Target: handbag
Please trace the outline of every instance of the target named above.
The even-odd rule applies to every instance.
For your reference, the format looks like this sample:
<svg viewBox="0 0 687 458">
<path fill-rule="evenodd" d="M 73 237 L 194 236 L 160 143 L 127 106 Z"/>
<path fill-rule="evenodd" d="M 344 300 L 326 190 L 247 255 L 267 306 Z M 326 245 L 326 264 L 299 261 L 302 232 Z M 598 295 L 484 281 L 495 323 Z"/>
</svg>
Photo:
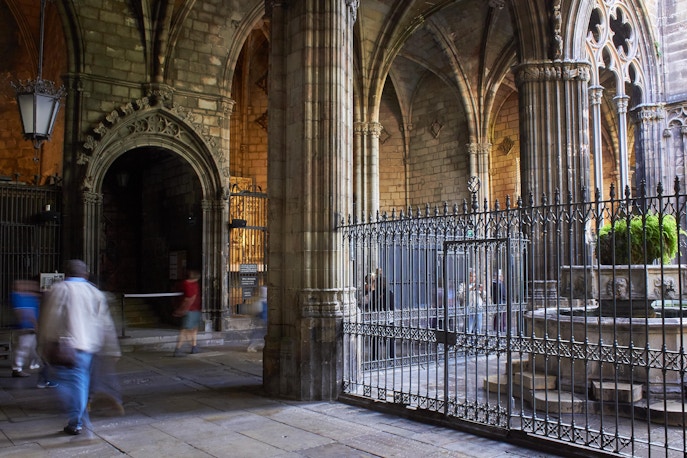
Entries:
<svg viewBox="0 0 687 458">
<path fill-rule="evenodd" d="M 69 338 L 65 337 L 60 337 L 58 340 L 49 342 L 45 352 L 45 359 L 50 365 L 63 366 L 69 368 L 73 368 L 76 363 L 76 351 Z"/>
</svg>

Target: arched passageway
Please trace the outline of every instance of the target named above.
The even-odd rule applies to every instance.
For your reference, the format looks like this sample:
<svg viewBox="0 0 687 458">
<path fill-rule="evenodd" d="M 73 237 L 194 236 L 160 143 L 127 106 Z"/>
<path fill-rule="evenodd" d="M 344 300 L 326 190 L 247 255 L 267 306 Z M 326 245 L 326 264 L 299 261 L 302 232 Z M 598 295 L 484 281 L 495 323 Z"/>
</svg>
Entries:
<svg viewBox="0 0 687 458">
<path fill-rule="evenodd" d="M 103 207 L 99 241 L 99 283 L 104 290 L 120 293 L 153 293 L 174 290 L 176 282 L 183 278 L 185 268 L 200 268 L 202 260 L 202 195 L 198 177 L 186 160 L 169 150 L 155 147 L 142 147 L 126 152 L 115 160 L 106 173 L 102 190 Z M 171 301 L 167 298 L 146 300 L 155 313 L 146 317 L 147 322 L 156 317 L 161 323 L 170 322 Z"/>
</svg>

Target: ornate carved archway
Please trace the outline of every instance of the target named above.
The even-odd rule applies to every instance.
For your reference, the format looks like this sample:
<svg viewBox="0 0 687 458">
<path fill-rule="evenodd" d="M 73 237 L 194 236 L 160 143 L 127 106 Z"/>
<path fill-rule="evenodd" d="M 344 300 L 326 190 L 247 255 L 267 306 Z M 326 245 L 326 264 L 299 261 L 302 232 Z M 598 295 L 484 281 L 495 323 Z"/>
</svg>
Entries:
<svg viewBox="0 0 687 458">
<path fill-rule="evenodd" d="M 228 160 L 216 145 L 216 141 L 194 120 L 194 116 L 182 107 L 151 103 L 147 97 L 125 105 L 110 112 L 94 131 L 95 136 L 88 136 L 84 146 L 84 151 L 78 154 L 77 164 L 84 166 L 81 184 L 83 225 L 84 230 L 83 245 L 84 258 L 93 268 L 96 275 L 100 257 L 98 239 L 102 215 L 102 189 L 106 173 L 115 160 L 127 152 L 144 147 L 156 147 L 177 154 L 187 162 L 195 172 L 199 181 L 202 194 L 202 249 L 203 309 L 207 328 L 211 322 L 213 330 L 220 330 L 224 328 L 228 300 L 226 270 L 227 222 L 229 186 L 229 171 Z"/>
</svg>

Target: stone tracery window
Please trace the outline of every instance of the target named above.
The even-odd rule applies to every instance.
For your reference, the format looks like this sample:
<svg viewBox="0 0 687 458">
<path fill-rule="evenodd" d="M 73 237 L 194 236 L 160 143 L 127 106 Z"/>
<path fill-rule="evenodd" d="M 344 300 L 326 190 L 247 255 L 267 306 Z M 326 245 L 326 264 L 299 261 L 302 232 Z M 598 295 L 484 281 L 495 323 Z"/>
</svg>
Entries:
<svg viewBox="0 0 687 458">
<path fill-rule="evenodd" d="M 617 0 L 597 0 L 589 20 L 587 38 L 587 52 L 592 64 L 592 73 L 590 83 L 591 124 L 590 128 L 593 140 L 594 170 L 595 186 L 603 191 L 604 185 L 604 177 L 618 177 L 618 186 L 622 190 L 630 185 L 630 159 L 632 155 L 628 149 L 634 134 L 633 127 L 628 121 L 629 112 L 643 103 L 644 85 L 638 28 L 627 1 Z M 604 137 L 613 137 L 613 142 L 603 141 Z M 612 124 L 603 123 L 604 118 L 612 120 Z M 614 113 L 611 118 L 607 113 Z"/>
</svg>

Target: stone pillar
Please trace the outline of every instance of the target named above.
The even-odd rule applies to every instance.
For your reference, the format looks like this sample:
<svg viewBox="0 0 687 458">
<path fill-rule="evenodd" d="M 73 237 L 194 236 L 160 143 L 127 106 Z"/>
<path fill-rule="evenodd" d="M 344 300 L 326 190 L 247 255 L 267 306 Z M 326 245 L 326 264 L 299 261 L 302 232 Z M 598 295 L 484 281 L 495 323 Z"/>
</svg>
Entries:
<svg viewBox="0 0 687 458">
<path fill-rule="evenodd" d="M 668 167 L 670 162 L 664 156 L 662 147 L 665 113 L 664 106 L 644 104 L 636 107 L 633 111 L 636 123 L 636 147 L 635 151 L 636 157 L 636 179 L 635 184 L 639 185 L 641 181 L 645 181 L 647 194 L 652 195 L 656 194 L 658 183 L 662 183 L 666 192 L 670 192 L 676 172 Z"/>
<path fill-rule="evenodd" d="M 492 146 L 491 143 L 468 143 L 469 161 L 469 176 L 477 176 L 480 181 L 480 190 L 478 193 L 478 202 L 481 208 L 482 204 L 487 200 L 487 203 L 490 199 L 490 183 L 489 162 L 489 158 Z"/>
<path fill-rule="evenodd" d="M 229 302 L 227 266 L 228 260 L 228 200 L 224 198 L 217 198 L 216 200 L 204 199 L 201 203 L 203 215 L 202 238 L 202 250 L 204 254 L 201 267 L 202 283 L 202 289 L 201 293 L 203 317 L 205 325 L 205 331 L 223 331 L 228 329 L 227 318 L 229 314 L 228 302 Z"/>
<path fill-rule="evenodd" d="M 383 128 L 381 124 L 377 122 L 369 122 L 365 123 L 357 123 L 362 133 L 361 143 L 362 147 L 362 196 L 359 197 L 358 203 L 364 217 L 374 216 L 380 207 L 379 172 L 380 163 L 379 158 L 379 138 Z"/>
<path fill-rule="evenodd" d="M 102 207 L 103 203 L 102 194 L 96 193 L 89 190 L 84 190 L 82 194 L 83 212 L 83 218 L 82 227 L 83 239 L 82 254 L 73 254 L 68 258 L 80 258 L 88 265 L 91 272 L 91 280 L 98 284 L 100 274 L 99 270 L 100 266 L 99 257 L 99 242 L 98 238 L 100 233 L 98 229 L 101 219 Z"/>
<path fill-rule="evenodd" d="M 618 133 L 618 167 L 619 171 L 621 196 L 625 195 L 627 187 L 630 186 L 629 173 L 629 157 L 627 141 L 628 132 L 627 125 L 627 111 L 629 99 L 629 96 L 623 95 L 617 95 L 614 99 L 617 109 Z"/>
<path fill-rule="evenodd" d="M 529 206 L 527 194 L 532 192 L 535 206 L 544 203 L 544 195 L 550 205 L 556 196 L 559 192 L 561 202 L 567 202 L 569 195 L 575 203 L 587 199 L 589 194 L 590 170 L 588 127 L 588 84 L 590 73 L 589 64 L 580 62 L 545 61 L 518 65 L 515 70 L 520 100 L 520 128 L 522 191 L 525 196 L 525 204 Z M 547 282 L 556 278 L 556 265 L 552 260 L 555 253 L 565 253 L 564 263 L 579 264 L 589 255 L 584 240 L 585 229 L 581 227 L 572 233 L 579 234 L 580 240 L 561 240 L 562 245 L 549 233 L 543 233 L 544 229 L 551 231 L 553 227 L 545 228 L 538 226 L 522 229 L 528 231 L 526 235 L 531 241 L 530 254 L 532 261 L 532 271 L 528 274 L 533 283 L 530 292 L 536 299 L 538 295 L 544 300 L 551 295 L 552 290 Z"/>
<path fill-rule="evenodd" d="M 342 339 L 343 314 L 352 295 L 344 293 L 344 260 L 341 238 L 336 229 L 338 222 L 351 211 L 352 179 L 353 98 L 352 93 L 352 40 L 357 4 L 356 0 L 274 0 L 265 3 L 271 26 L 268 159 L 269 220 L 268 227 L 270 235 L 268 285 L 269 322 L 264 352 L 263 375 L 266 391 L 272 395 L 307 400 L 332 400 L 338 397 L 343 376 Z"/>
<path fill-rule="evenodd" d="M 588 124 L 588 84 L 590 72 L 589 64 L 585 62 L 546 62 L 520 64 L 515 70 L 520 100 L 520 130 L 522 189 L 524 194 L 533 192 L 536 200 L 543 195 L 552 196 L 557 189 L 564 195 L 571 191 L 574 201 L 584 197 L 580 193 L 581 188 L 589 189 L 590 168 Z"/>
<path fill-rule="evenodd" d="M 591 110 L 591 133 L 593 144 L 592 149 L 592 153 L 594 157 L 594 187 L 600 191 L 602 196 L 605 191 L 604 182 L 602 132 L 602 123 L 601 104 L 604 90 L 603 86 L 594 86 L 589 88 Z"/>
<path fill-rule="evenodd" d="M 354 217 L 359 222 L 365 213 L 364 181 L 364 146 L 364 142 L 366 123 L 362 122 L 354 122 L 353 152 L 354 174 L 353 180 L 354 182 Z"/>
</svg>

